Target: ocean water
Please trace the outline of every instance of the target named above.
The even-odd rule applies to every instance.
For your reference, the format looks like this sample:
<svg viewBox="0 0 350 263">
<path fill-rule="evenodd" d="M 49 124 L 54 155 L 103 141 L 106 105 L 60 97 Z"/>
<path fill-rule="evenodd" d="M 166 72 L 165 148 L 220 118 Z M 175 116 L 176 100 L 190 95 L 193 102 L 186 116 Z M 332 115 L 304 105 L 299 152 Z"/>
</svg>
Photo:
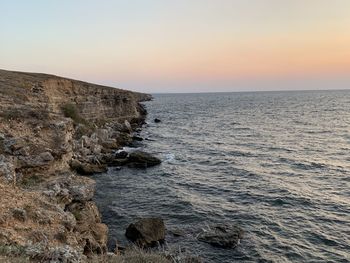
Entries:
<svg viewBox="0 0 350 263">
<path fill-rule="evenodd" d="M 200 255 L 208 262 L 350 262 L 350 91 L 301 91 L 295 92 L 271 92 L 155 95 L 153 101 L 145 103 L 149 113 L 147 124 L 140 134 L 146 139 L 138 146 L 160 157 L 163 161 L 162 165 L 145 170 L 124 168 L 117 170 L 112 168 L 108 173 L 95 176 L 97 183 L 96 200 L 101 210 L 104 222 L 109 225 L 112 239 L 117 239 L 120 245 L 127 242 L 124 236 L 127 225 L 140 217 L 159 216 L 165 220 L 168 229 L 183 229 L 185 236 L 177 238 L 168 237 L 168 246 L 172 249 L 180 248 L 195 255 Z M 237 249 L 221 249 L 197 241 L 192 232 L 212 223 L 238 223 L 245 230 L 245 235 Z M 162 119 L 162 123 L 153 123 L 154 118 Z"/>
</svg>

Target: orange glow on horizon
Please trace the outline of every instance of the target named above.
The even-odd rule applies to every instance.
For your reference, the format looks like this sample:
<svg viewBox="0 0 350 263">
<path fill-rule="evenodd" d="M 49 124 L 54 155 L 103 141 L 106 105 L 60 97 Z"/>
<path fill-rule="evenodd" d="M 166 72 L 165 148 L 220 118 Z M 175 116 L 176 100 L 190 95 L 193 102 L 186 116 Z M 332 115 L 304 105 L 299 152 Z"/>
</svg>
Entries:
<svg viewBox="0 0 350 263">
<path fill-rule="evenodd" d="M 7 2 L 7 11 L 0 17 L 3 35 L 0 52 L 1 62 L 0 68 L 24 71 L 45 72 L 93 82 L 112 84 L 117 83 L 132 87 L 134 82 L 142 88 L 144 82 L 164 87 L 177 85 L 187 87 L 192 83 L 223 82 L 280 79 L 327 78 L 350 79 L 350 1 L 306 0 L 283 1 L 269 0 L 236 1 L 230 0 L 182 1 L 142 1 L 136 5 L 125 1 L 104 1 L 103 5 L 97 1 L 91 1 L 90 6 L 81 0 L 71 1 L 28 3 L 17 0 Z M 82 14 L 94 14 L 90 16 Z"/>
<path fill-rule="evenodd" d="M 251 40 L 247 41 L 232 40 L 221 43 L 212 43 L 208 41 L 200 47 L 184 47 L 176 49 L 149 49 L 145 52 L 134 57 L 129 57 L 128 64 L 124 64 L 123 67 L 113 66 L 113 61 L 104 68 L 101 74 L 112 74 L 116 72 L 120 78 L 132 78 L 136 76 L 143 79 L 180 80 L 191 80 L 199 79 L 203 80 L 238 79 L 282 77 L 301 77 L 306 76 L 339 75 L 350 74 L 350 37 L 339 34 L 324 36 L 306 36 L 297 39 L 293 38 L 278 39 L 273 37 L 267 38 L 255 39 L 259 44 Z"/>
</svg>

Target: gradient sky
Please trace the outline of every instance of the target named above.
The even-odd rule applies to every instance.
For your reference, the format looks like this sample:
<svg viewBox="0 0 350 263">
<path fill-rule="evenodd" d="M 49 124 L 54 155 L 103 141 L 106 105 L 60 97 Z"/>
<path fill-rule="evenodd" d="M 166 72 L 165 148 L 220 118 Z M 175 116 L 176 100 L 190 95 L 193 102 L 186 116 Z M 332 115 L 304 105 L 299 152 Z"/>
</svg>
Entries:
<svg viewBox="0 0 350 263">
<path fill-rule="evenodd" d="M 305 89 L 339 89 L 350 88 L 350 0 L 30 0 L 0 0 L 0 68 L 14 70 L 50 73 L 122 88 L 148 92 L 182 92 Z"/>
</svg>

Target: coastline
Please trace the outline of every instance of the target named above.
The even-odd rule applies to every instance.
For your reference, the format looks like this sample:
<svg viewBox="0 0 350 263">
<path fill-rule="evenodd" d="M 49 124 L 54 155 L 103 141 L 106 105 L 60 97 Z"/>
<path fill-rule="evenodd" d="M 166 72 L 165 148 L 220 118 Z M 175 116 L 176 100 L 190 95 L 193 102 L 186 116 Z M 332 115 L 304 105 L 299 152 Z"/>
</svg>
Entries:
<svg viewBox="0 0 350 263">
<path fill-rule="evenodd" d="M 87 176 L 93 174 L 106 171 L 108 166 L 130 165 L 140 165 L 140 161 L 123 156 L 115 156 L 114 151 L 131 143 L 133 139 L 133 132 L 141 127 L 147 113 L 140 102 L 152 99 L 150 95 L 122 90 L 43 74 L 13 72 L 0 70 L 0 118 L 2 119 L 0 127 L 0 187 L 3 194 L 3 201 L 0 210 L 0 251 L 3 256 L 23 256 L 29 259 L 44 261 L 54 260 L 68 262 L 78 262 L 94 255 L 103 255 L 107 253 L 108 228 L 101 220 L 101 216 L 96 205 L 92 200 L 95 189 L 95 182 Z M 148 164 L 141 161 L 141 167 Z"/>
</svg>

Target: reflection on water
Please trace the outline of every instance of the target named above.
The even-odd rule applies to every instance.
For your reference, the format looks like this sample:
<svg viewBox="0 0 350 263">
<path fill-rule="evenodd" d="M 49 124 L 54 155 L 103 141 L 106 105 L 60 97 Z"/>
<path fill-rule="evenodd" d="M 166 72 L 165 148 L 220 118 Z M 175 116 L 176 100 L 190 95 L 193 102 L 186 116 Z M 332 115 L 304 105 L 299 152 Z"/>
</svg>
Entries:
<svg viewBox="0 0 350 263">
<path fill-rule="evenodd" d="M 214 222 L 238 222 L 246 231 L 245 237 L 235 250 L 218 249 L 204 243 L 200 243 L 190 234 L 177 239 L 172 239 L 169 245 L 182 247 L 204 256 L 207 262 L 350 262 L 350 256 L 350 105 L 350 92 L 333 91 L 329 92 L 286 92 L 168 95 L 156 95 L 154 101 L 146 103 L 149 113 L 148 126 L 142 132 L 142 136 L 150 138 L 142 144 L 146 151 L 154 153 L 164 160 L 161 166 L 143 170 L 123 168 L 119 171 L 111 169 L 108 174 L 97 175 L 98 191 L 96 198 L 105 221 L 109 225 L 112 238 L 125 242 L 124 233 L 126 226 L 137 218 L 157 214 L 165 219 L 168 229 L 185 229 L 188 233 Z M 163 121 L 157 124 L 152 122 L 155 116 Z"/>
</svg>

